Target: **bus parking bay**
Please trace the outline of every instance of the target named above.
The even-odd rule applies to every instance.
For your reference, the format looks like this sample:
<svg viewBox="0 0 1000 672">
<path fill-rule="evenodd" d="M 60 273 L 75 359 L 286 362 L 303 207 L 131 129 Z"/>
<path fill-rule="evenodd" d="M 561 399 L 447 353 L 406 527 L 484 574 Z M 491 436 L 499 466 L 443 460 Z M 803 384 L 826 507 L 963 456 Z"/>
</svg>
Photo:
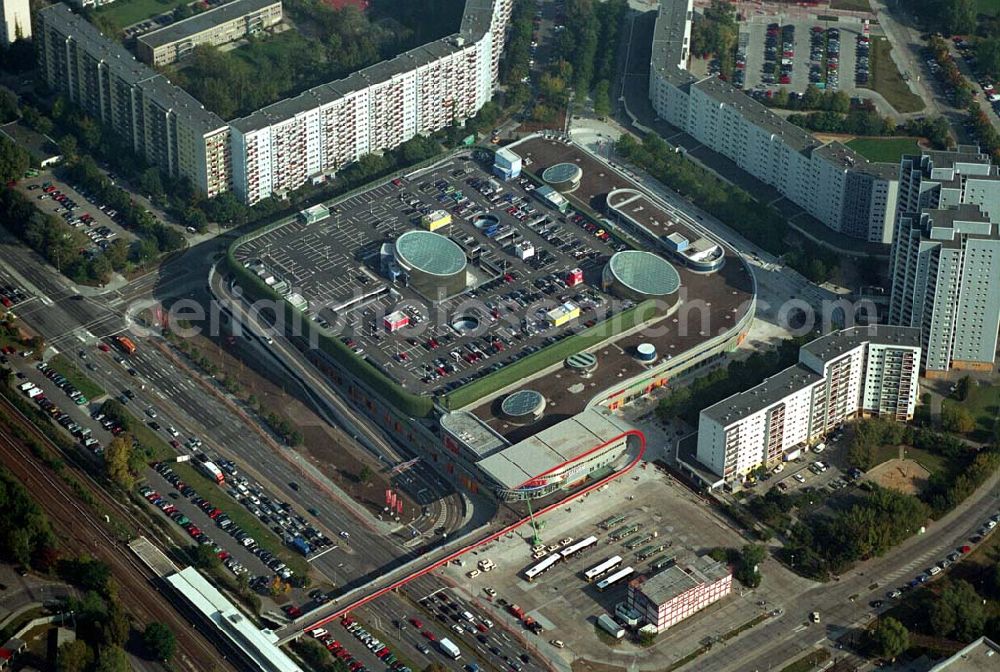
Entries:
<svg viewBox="0 0 1000 672">
<path fill-rule="evenodd" d="M 641 574 L 652 575 L 654 563 L 663 568 L 671 557 L 682 563 L 717 546 L 742 546 L 742 537 L 695 494 L 652 465 L 645 462 L 632 472 L 583 498 L 575 498 L 542 519 L 541 539 L 547 547 L 558 546 L 543 558 L 532 558 L 530 527 L 526 527 L 465 557 L 465 566 L 450 565 L 443 570 L 461 592 L 485 609 L 495 621 L 521 630 L 529 643 L 549 656 L 572 658 L 603 646 L 593 633 L 593 619 L 601 613 L 613 613 L 616 605 L 625 599 L 627 581 Z M 593 535 L 598 542 L 557 562 L 529 583 L 525 570 Z M 510 611 L 510 604 L 516 604 L 545 629 L 538 635 L 530 634 Z M 619 555 L 622 561 L 589 583 L 584 572 Z M 600 581 L 630 567 L 634 570 L 603 591 L 597 589 Z M 497 568 L 472 577 L 468 576 L 484 556 L 494 562 Z M 604 528 L 598 525 L 611 517 L 625 518 Z M 562 652 L 548 643 L 559 639 L 567 647 Z M 567 538 L 574 539 L 567 545 L 560 543 Z"/>
</svg>

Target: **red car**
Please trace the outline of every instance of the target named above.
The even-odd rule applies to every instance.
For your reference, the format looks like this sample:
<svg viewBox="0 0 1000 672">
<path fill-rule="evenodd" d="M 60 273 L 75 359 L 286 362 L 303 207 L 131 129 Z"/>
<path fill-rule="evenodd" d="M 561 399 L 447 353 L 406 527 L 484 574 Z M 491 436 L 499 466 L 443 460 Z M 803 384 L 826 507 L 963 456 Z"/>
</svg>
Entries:
<svg viewBox="0 0 1000 672">
<path fill-rule="evenodd" d="M 288 616 L 294 618 L 301 616 L 302 612 L 300 608 L 294 605 L 286 605 L 283 609 Z"/>
<path fill-rule="evenodd" d="M 426 630 L 421 633 L 424 637 L 430 641 L 436 641 L 436 636 L 431 632 L 427 630 Z"/>
<path fill-rule="evenodd" d="M 99 343 L 97 347 L 103 352 L 109 352 L 110 348 L 107 344 L 103 343 Z"/>
<path fill-rule="evenodd" d="M 422 621 L 415 617 L 410 617 L 409 621 L 413 626 L 419 629 L 423 629 L 423 625 Z"/>
</svg>

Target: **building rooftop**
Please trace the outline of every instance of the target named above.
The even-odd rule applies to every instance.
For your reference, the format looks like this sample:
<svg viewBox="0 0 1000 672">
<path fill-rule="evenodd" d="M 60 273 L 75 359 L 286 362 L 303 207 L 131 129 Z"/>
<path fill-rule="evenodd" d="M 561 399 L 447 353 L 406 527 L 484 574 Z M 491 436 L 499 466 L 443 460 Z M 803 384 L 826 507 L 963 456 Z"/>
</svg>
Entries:
<svg viewBox="0 0 1000 672">
<path fill-rule="evenodd" d="M 762 104 L 717 77 L 711 77 L 699 81 L 693 86 L 718 103 L 728 105 L 739 110 L 741 116 L 756 126 L 772 134 L 780 137 L 783 142 L 795 151 L 805 153 L 817 149 L 823 144 L 810 133 L 775 114 Z"/>
<path fill-rule="evenodd" d="M 371 65 L 344 78 L 316 86 L 296 96 L 279 101 L 254 112 L 248 116 L 231 121 L 233 128 L 242 133 L 250 133 L 289 120 L 302 113 L 330 103 L 378 83 L 389 82 L 394 77 L 409 73 L 449 55 L 459 52 L 481 39 L 490 28 L 493 16 L 493 0 L 467 0 L 459 32 L 441 39 L 416 47 L 387 60 Z"/>
<path fill-rule="evenodd" d="M 930 672 L 995 672 L 1000 666 L 1000 646 L 985 636 L 974 641 L 952 656 L 931 668 Z"/>
<path fill-rule="evenodd" d="M 789 394 L 823 380 L 823 375 L 800 361 L 766 379 L 758 385 L 733 395 L 701 411 L 704 416 L 724 426 L 733 424 L 784 399 Z M 902 346 L 920 347 L 921 339 L 919 328 L 883 325 L 872 325 L 855 327 L 832 332 L 802 346 L 800 353 L 807 352 L 824 362 L 828 362 L 865 343 L 894 344 Z"/>
<path fill-rule="evenodd" d="M 481 459 L 493 454 L 511 445 L 508 441 L 476 416 L 466 411 L 457 411 L 443 415 L 440 420 L 441 427 L 462 441 L 464 446 L 474 453 L 477 458 Z"/>
<path fill-rule="evenodd" d="M 590 408 L 503 450 L 481 460 L 476 464 L 482 471 L 503 487 L 513 489 L 532 479 L 555 469 L 580 457 L 588 451 L 614 439 L 630 429 L 613 416 L 595 408 Z"/>
<path fill-rule="evenodd" d="M 234 0 L 215 8 L 142 35 L 137 40 L 155 48 L 168 44 L 196 35 L 233 20 L 273 5 L 281 5 L 281 0 Z"/>
<path fill-rule="evenodd" d="M 12 121 L 0 127 L 0 132 L 25 149 L 39 165 L 46 165 L 62 158 L 58 146 L 49 136 L 41 134 L 29 128 L 20 121 Z"/>
<path fill-rule="evenodd" d="M 729 570 L 723 563 L 713 560 L 707 556 L 698 556 L 692 563 L 683 566 L 679 565 L 672 566 L 649 578 L 640 577 L 632 581 L 632 585 L 637 588 L 652 602 L 657 605 L 662 605 L 690 590 L 706 583 L 712 583 L 730 574 Z"/>
<path fill-rule="evenodd" d="M 680 86 L 694 82 L 696 78 L 685 69 L 689 51 L 684 42 L 687 28 L 689 0 L 662 0 L 660 5 L 654 28 L 651 57 L 651 71 L 662 73 L 673 85 Z"/>
<path fill-rule="evenodd" d="M 277 637 L 270 631 L 259 629 L 192 566 L 165 578 L 165 580 L 187 600 L 195 610 L 211 621 L 227 636 L 234 646 L 243 652 L 256 663 L 258 668 L 270 672 L 303 672 L 301 668 L 276 645 Z"/>
<path fill-rule="evenodd" d="M 868 174 L 887 180 L 893 180 L 898 179 L 899 165 L 894 163 L 880 163 L 872 162 L 840 142 L 834 141 L 813 150 L 816 155 L 825 159 L 830 163 L 845 170 L 851 170 Z"/>
<path fill-rule="evenodd" d="M 467 264 L 465 253 L 456 243 L 446 236 L 423 230 L 410 230 L 397 237 L 396 244 L 397 258 L 412 268 L 431 275 L 442 276 L 450 276 L 463 270 Z"/>
<path fill-rule="evenodd" d="M 801 350 L 812 354 L 825 362 L 835 359 L 850 350 L 866 342 L 913 347 L 919 347 L 921 343 L 921 332 L 919 328 L 877 324 L 879 325 L 860 326 L 834 331 L 818 338 L 802 346 Z"/>
<path fill-rule="evenodd" d="M 174 85 L 164 76 L 158 74 L 150 78 L 139 82 L 137 87 L 149 96 L 148 100 L 154 103 L 164 111 L 188 119 L 191 126 L 204 135 L 210 134 L 226 127 L 224 120 L 214 113 L 208 110 L 196 99 L 180 87 Z"/>
<path fill-rule="evenodd" d="M 666 259 L 650 252 L 639 250 L 626 250 L 615 253 L 609 260 L 608 267 L 615 279 L 633 291 L 649 296 L 661 296 L 674 293 L 679 289 L 681 282 L 678 272 Z"/>
</svg>

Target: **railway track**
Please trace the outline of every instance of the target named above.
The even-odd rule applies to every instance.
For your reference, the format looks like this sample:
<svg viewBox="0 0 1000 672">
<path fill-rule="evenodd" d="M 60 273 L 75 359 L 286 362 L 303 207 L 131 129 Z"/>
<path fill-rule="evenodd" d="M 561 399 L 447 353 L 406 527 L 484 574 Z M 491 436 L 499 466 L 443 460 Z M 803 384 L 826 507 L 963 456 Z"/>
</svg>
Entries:
<svg viewBox="0 0 1000 672">
<path fill-rule="evenodd" d="M 173 668 L 201 672 L 209 669 L 236 670 L 216 648 L 207 634 L 200 631 L 175 609 L 167 596 L 154 585 L 155 575 L 131 551 L 126 544 L 115 538 L 105 527 L 98 514 L 71 492 L 64 483 L 13 434 L 10 427 L 0 426 L 0 460 L 25 486 L 48 516 L 65 549 L 88 554 L 107 563 L 120 587 L 120 594 L 126 610 L 141 623 L 158 621 L 168 625 L 176 636 L 177 652 L 172 662 Z M 87 475 L 82 481 L 93 497 L 126 520 L 136 530 L 142 529 L 141 522 L 118 501 L 113 498 Z M 0 409 L 4 410 L 14 423 L 43 445 L 61 455 L 48 438 L 6 398 L 0 395 Z"/>
</svg>

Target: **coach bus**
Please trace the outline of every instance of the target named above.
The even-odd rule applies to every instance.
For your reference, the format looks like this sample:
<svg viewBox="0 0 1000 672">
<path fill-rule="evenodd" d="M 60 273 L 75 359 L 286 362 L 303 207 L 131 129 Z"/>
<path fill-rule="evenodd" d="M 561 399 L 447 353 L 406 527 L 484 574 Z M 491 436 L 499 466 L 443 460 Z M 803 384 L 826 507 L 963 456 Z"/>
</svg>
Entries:
<svg viewBox="0 0 1000 672">
<path fill-rule="evenodd" d="M 594 536 L 590 536 L 565 548 L 558 554 L 564 559 L 565 559 L 579 552 L 597 545 L 598 539 Z"/>
<path fill-rule="evenodd" d="M 560 555 L 556 553 L 549 555 L 536 564 L 528 568 L 524 573 L 525 578 L 530 582 L 547 571 L 562 559 Z"/>
<path fill-rule="evenodd" d="M 623 559 L 616 555 L 585 571 L 584 576 L 588 582 L 592 582 L 610 571 L 617 569 L 620 565 Z"/>
<path fill-rule="evenodd" d="M 597 589 L 602 592 L 613 586 L 622 580 L 628 577 L 634 573 L 634 569 L 631 567 L 627 567 L 617 571 L 596 584 Z"/>
</svg>

